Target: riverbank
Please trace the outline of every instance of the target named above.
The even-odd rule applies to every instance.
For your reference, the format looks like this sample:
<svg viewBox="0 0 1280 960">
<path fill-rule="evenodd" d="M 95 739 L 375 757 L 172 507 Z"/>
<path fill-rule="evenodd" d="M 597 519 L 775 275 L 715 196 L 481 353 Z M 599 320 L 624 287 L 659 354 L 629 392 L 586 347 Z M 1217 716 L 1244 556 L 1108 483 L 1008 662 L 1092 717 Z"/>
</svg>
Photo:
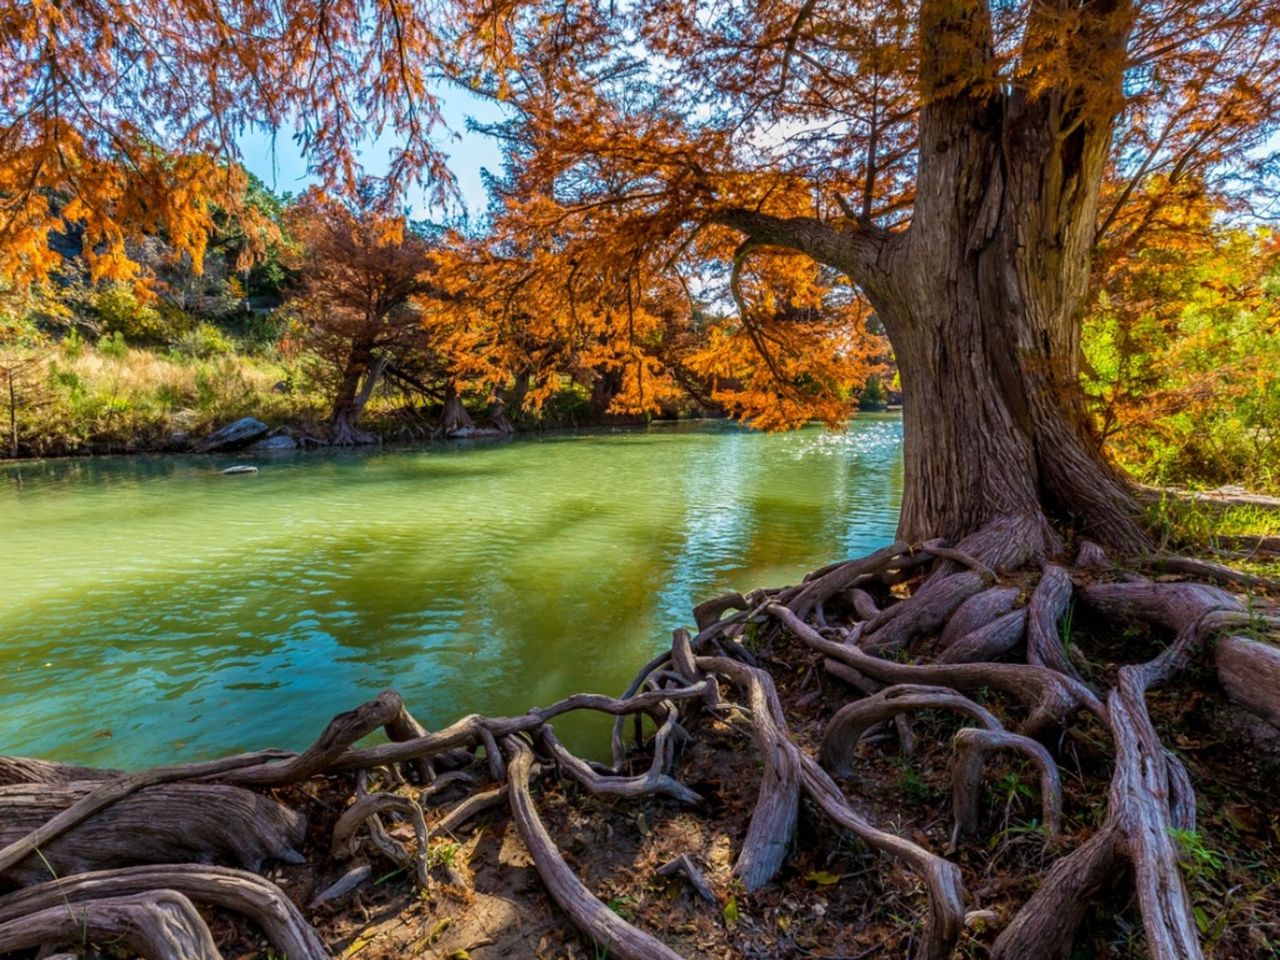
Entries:
<svg viewBox="0 0 1280 960">
<path fill-rule="evenodd" d="M 1184 867 L 1189 906 L 1209 957 L 1269 957 L 1280 925 L 1274 870 L 1280 837 L 1270 788 L 1280 770 L 1279 732 L 1231 698 L 1275 695 L 1264 671 L 1231 669 L 1181 618 L 1239 629 L 1228 649 L 1257 649 L 1277 597 L 1277 567 L 1219 525 L 1240 503 L 1162 496 L 1151 507 L 1163 554 L 1139 562 L 1151 580 L 1075 544 L 1051 565 L 1004 560 L 1008 535 L 943 551 L 890 543 L 900 495 L 900 417 L 865 417 L 844 433 L 759 434 L 728 424 L 558 436 L 418 451 L 326 450 L 281 458 L 252 478 L 224 479 L 213 469 L 236 455 L 55 460 L 0 469 L 0 480 L 23 478 L 0 503 L 5 674 L 0 680 L 7 753 L 41 760 L 0 759 L 0 838 L 21 891 L 0 890 L 0 944 L 45 917 L 73 941 L 96 940 L 110 896 L 135 895 L 140 910 L 173 909 L 167 928 L 214 945 L 183 957 L 498 960 L 503 957 L 770 960 L 777 958 L 1052 956 L 1048 949 L 998 946 L 1034 917 L 1077 914 L 1037 905 L 1062 860 L 1128 822 L 1112 807 L 1166 794 L 1115 789 L 1127 730 L 1090 705 L 1134 664 L 1192 636 L 1191 664 L 1142 700 L 1199 799 L 1196 825 L 1152 834 Z M 1076 955 L 1139 960 L 1144 914 L 1122 891 L 1082 905 Z M 1192 571 L 1225 580 L 1231 595 L 1184 581 L 1189 532 L 1222 549 Z M 1029 661 L 1031 643 L 1058 637 L 1065 664 L 1087 687 Z M 858 742 L 859 711 L 891 711 L 917 697 L 904 717 Z M 956 791 L 962 742 L 977 750 L 978 771 Z M 211 760 L 265 745 L 295 752 L 284 757 Z M 978 749 L 994 731 L 1030 753 Z M 924 606 L 941 593 L 955 612 L 946 626 Z M 159 783 L 115 773 L 160 764 Z M 615 737 L 605 712 L 636 715 Z M 29 832 L 38 830 L 39 855 L 22 855 Z M 958 738 L 957 709 L 977 728 Z"/>
<path fill-rule="evenodd" d="M 95 345 L 72 337 L 20 358 L 0 356 L 0 371 L 13 369 L 13 396 L 8 396 L 9 374 L 0 377 L 6 390 L 0 390 L 0 460 L 42 458 L 191 452 L 205 437 L 246 416 L 263 422 L 272 433 L 296 438 L 300 446 L 325 446 L 331 388 L 312 358 L 288 355 L 272 344 L 242 345 L 213 334 L 165 350 L 131 347 L 120 338 L 104 338 Z M 375 395 L 359 426 L 381 443 L 402 443 L 438 437 L 442 405 L 424 406 L 399 395 Z M 510 426 L 520 433 L 580 427 L 643 425 L 644 417 L 603 415 L 593 410 L 584 391 L 570 382 L 537 413 L 509 412 Z M 478 402 L 471 413 L 483 431 L 487 413 Z"/>
</svg>

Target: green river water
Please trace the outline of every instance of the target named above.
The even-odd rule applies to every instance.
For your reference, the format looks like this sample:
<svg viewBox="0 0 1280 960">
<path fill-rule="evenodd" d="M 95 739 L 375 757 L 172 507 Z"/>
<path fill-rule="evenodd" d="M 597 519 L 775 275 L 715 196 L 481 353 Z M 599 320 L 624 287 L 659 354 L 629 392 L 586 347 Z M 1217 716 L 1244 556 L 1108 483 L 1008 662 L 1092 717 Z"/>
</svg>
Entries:
<svg viewBox="0 0 1280 960">
<path fill-rule="evenodd" d="M 581 690 L 619 694 L 641 663 L 669 643 L 671 628 L 691 621 L 691 605 L 724 590 L 790 583 L 814 567 L 891 542 L 901 495 L 901 420 L 885 415 L 860 417 L 843 434 L 814 429 L 766 436 L 724 424 L 683 424 L 605 433 L 551 435 L 506 443 L 271 457 L 138 457 L 0 464 L 0 752 L 130 768 L 271 746 L 298 749 L 310 742 L 330 717 L 393 685 L 421 721 L 433 729 L 468 711 L 509 715 Z M 598 753 L 607 742 L 607 720 L 567 716 L 556 727 L 571 745 Z M 223 477 L 218 470 L 239 461 L 259 464 L 257 475 Z"/>
</svg>

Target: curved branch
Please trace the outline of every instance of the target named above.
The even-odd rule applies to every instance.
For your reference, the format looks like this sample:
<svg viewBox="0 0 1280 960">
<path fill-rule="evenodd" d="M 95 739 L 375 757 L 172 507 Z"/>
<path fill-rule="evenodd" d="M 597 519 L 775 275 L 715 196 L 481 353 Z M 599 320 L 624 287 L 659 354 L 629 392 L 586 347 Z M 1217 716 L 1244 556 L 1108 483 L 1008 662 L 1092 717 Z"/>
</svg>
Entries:
<svg viewBox="0 0 1280 960">
<path fill-rule="evenodd" d="M 915 685 L 894 685 L 871 697 L 849 703 L 838 711 L 830 720 L 823 734 L 820 749 L 821 765 L 840 776 L 850 776 L 852 772 L 852 754 L 863 733 L 873 725 L 908 711 L 924 709 L 946 709 L 965 714 L 988 730 L 998 731 L 1003 729 L 997 718 L 979 705 L 947 688 Z"/>
<path fill-rule="evenodd" d="M 775 687 L 766 672 L 724 657 L 700 657 L 695 661 L 699 669 L 722 674 L 746 692 L 756 743 L 764 761 L 758 797 L 735 868 L 748 892 L 754 892 L 768 883 L 782 866 L 798 820 L 800 787 L 799 758 L 790 741 Z"/>
<path fill-rule="evenodd" d="M 970 727 L 959 730 L 952 741 L 957 750 L 953 770 L 953 802 L 956 833 L 973 834 L 978 831 L 983 768 L 988 754 L 998 750 L 1008 750 L 1020 753 L 1039 767 L 1043 822 L 1050 836 L 1060 833 L 1062 814 L 1062 787 L 1057 765 L 1047 750 L 1038 742 L 1014 733 Z"/>
<path fill-rule="evenodd" d="M 684 803 L 697 804 L 702 799 L 697 793 L 667 774 L 664 769 L 665 742 L 675 725 L 678 715 L 673 707 L 662 725 L 655 743 L 653 764 L 645 774 L 632 777 L 610 776 L 594 771 L 590 765 L 567 750 L 555 736 L 550 725 L 543 726 L 538 732 L 539 742 L 558 764 L 592 794 L 632 798 L 656 794 L 664 795 Z"/>
<path fill-rule="evenodd" d="M 149 960 L 222 960 L 206 924 L 187 898 L 173 891 L 161 890 L 140 895 L 94 900 L 75 905 L 60 904 L 0 925 L 0 954 L 56 944 L 82 944 L 87 941 L 109 942 L 136 952 Z"/>
<path fill-rule="evenodd" d="M 740 231 L 756 245 L 779 247 L 794 250 L 844 272 L 861 286 L 874 286 L 876 276 L 884 272 L 879 259 L 890 238 L 887 232 L 865 225 L 841 229 L 815 217 L 780 217 L 744 208 L 731 208 L 712 214 L 711 222 Z"/>
<path fill-rule="evenodd" d="M 825 638 L 785 607 L 771 603 L 766 611 L 781 621 L 789 631 L 812 649 L 848 666 L 869 677 L 886 684 L 907 683 L 949 686 L 961 691 L 990 687 L 1015 697 L 1033 712 L 1021 728 L 1024 734 L 1034 736 L 1080 709 L 1086 709 L 1104 719 L 1107 711 L 1095 694 L 1082 684 L 1054 670 L 1029 664 L 991 663 L 918 665 L 899 663 L 871 655 L 855 646 L 836 643 Z"/>
<path fill-rule="evenodd" d="M 418 888 L 427 887 L 428 832 L 421 807 L 411 799 L 394 794 L 382 792 L 362 797 L 344 811 L 333 828 L 331 844 L 334 856 L 338 859 L 346 859 L 353 855 L 357 831 L 366 821 L 370 822 L 370 832 L 375 844 L 392 862 L 406 866 L 411 859 L 415 863 Z M 412 824 L 417 842 L 417 848 L 412 857 L 385 835 L 379 837 L 373 820 L 384 812 L 396 812 L 406 815 Z"/>
</svg>

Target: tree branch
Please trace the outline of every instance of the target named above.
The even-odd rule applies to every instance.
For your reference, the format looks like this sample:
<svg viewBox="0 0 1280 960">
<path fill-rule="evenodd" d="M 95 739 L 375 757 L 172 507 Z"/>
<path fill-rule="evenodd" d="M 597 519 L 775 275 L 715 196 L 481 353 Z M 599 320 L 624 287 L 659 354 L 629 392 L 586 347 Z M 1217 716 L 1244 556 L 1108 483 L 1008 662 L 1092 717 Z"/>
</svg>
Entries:
<svg viewBox="0 0 1280 960">
<path fill-rule="evenodd" d="M 711 222 L 737 230 L 747 235 L 753 246 L 769 246 L 786 248 L 806 254 L 819 262 L 843 271 L 861 286 L 874 281 L 874 277 L 885 272 L 879 258 L 890 237 L 888 233 L 873 227 L 861 225 L 853 229 L 839 229 L 815 217 L 781 217 L 743 208 L 731 208 L 712 215 Z"/>
</svg>

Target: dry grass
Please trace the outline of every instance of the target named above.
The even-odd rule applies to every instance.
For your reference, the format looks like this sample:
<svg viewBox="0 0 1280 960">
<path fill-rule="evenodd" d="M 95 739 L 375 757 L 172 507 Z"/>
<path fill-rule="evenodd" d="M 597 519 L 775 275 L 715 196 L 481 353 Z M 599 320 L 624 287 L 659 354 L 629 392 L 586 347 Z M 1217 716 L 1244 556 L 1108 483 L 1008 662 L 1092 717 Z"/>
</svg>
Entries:
<svg viewBox="0 0 1280 960">
<path fill-rule="evenodd" d="M 106 340 L 102 346 L 65 345 L 45 350 L 24 368 L 24 374 L 18 381 L 17 412 L 20 454 L 34 456 L 183 449 L 187 439 L 241 416 L 256 416 L 270 423 L 314 421 L 323 409 L 323 397 L 298 371 L 280 359 L 225 353 L 203 358 L 126 347 Z M 6 363 L 5 351 L 0 351 L 0 367 Z"/>
</svg>

